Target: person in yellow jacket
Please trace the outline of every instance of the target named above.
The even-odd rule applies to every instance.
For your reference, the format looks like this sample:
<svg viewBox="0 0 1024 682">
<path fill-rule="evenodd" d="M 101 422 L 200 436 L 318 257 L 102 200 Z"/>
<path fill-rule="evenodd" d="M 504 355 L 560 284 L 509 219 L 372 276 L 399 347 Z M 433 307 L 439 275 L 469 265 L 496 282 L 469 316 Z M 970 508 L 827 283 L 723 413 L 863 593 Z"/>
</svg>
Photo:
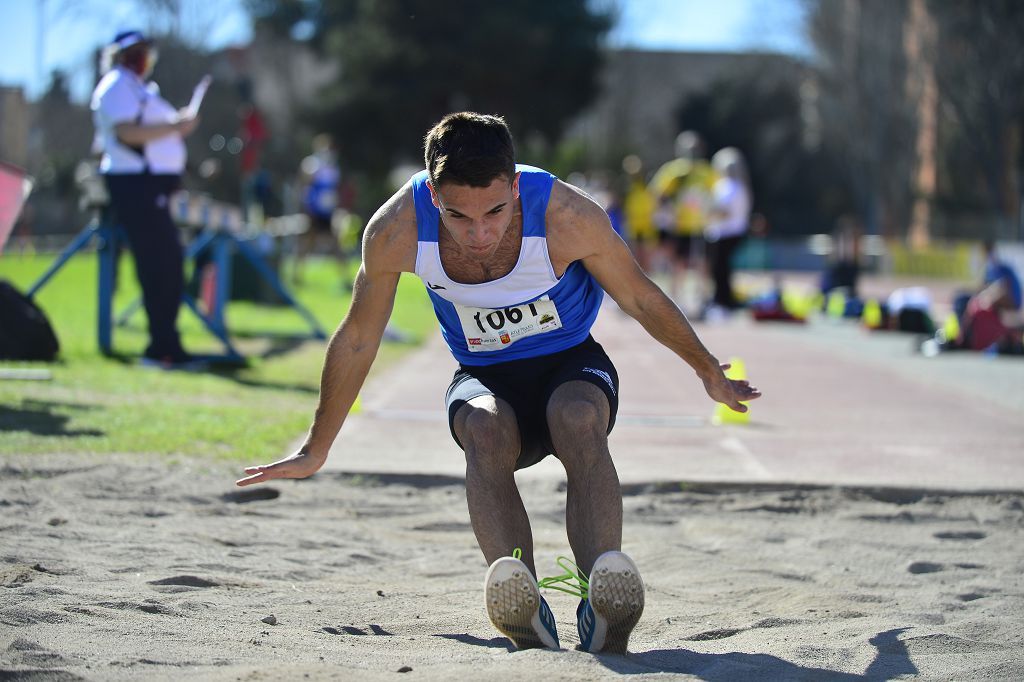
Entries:
<svg viewBox="0 0 1024 682">
<path fill-rule="evenodd" d="M 638 156 L 631 155 L 623 158 L 622 167 L 627 176 L 627 185 L 623 202 L 623 208 L 626 225 L 626 233 L 635 258 L 645 272 L 650 272 L 652 251 L 657 247 L 658 235 L 654 220 L 656 201 L 648 190 L 642 171 L 642 163 Z"/>
<path fill-rule="evenodd" d="M 658 227 L 661 259 L 666 263 L 670 273 L 670 295 L 677 300 L 687 268 L 700 266 L 703 253 L 703 235 L 712 201 L 712 191 L 717 178 L 715 171 L 704 157 L 703 142 L 697 133 L 685 130 L 676 139 L 677 157 L 661 166 L 650 182 L 649 191 L 660 207 L 656 221 Z"/>
</svg>

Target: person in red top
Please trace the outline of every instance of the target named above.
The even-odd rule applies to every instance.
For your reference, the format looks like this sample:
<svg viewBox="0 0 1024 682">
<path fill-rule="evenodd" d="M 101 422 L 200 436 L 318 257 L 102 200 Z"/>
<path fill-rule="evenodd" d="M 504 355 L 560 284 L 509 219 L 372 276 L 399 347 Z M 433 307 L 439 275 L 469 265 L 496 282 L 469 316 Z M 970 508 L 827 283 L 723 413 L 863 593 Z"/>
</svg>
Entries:
<svg viewBox="0 0 1024 682">
<path fill-rule="evenodd" d="M 240 170 L 242 193 L 242 204 L 248 220 L 254 219 L 249 210 L 255 205 L 260 207 L 265 212 L 269 189 L 266 173 L 262 166 L 262 158 L 265 145 L 269 135 L 263 116 L 256 105 L 246 101 L 239 109 L 238 115 L 241 120 L 239 135 L 243 143 L 240 159 Z"/>
</svg>

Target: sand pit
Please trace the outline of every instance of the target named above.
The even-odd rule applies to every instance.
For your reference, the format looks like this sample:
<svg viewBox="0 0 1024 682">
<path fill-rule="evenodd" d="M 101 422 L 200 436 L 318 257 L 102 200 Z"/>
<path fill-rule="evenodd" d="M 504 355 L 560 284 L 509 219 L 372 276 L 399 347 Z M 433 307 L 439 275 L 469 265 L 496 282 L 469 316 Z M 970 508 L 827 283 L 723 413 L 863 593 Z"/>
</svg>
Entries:
<svg viewBox="0 0 1024 682">
<path fill-rule="evenodd" d="M 179 679 L 243 680 L 389 678 L 400 672 L 425 679 L 608 678 L 621 674 L 713 680 L 833 680 L 914 677 L 925 679 L 1024 679 L 1024 497 L 1019 494 L 953 495 L 826 488 L 715 486 L 626 487 L 624 549 L 637 560 L 647 584 L 647 608 L 625 657 L 576 652 L 575 599 L 557 592 L 547 595 L 558 621 L 563 650 L 514 652 L 489 624 L 482 604 L 483 561 L 470 530 L 461 479 L 441 476 L 355 476 L 327 471 L 309 480 L 238 490 L 231 483 L 241 468 L 186 459 L 175 463 L 126 457 L 97 459 L 52 456 L 8 459 L 0 467 L 0 679 L 62 680 Z M 523 493 L 534 524 L 539 570 L 553 573 L 555 556 L 568 550 L 563 529 L 564 489 L 555 481 L 526 481 Z"/>
</svg>

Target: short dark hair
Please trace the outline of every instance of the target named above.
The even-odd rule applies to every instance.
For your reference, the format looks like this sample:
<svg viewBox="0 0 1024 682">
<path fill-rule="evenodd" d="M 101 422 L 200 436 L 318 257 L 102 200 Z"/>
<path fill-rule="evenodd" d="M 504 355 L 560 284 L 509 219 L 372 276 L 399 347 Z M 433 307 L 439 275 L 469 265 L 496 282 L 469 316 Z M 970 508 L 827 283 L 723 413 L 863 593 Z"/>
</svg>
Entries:
<svg viewBox="0 0 1024 682">
<path fill-rule="evenodd" d="M 471 112 L 460 112 L 447 115 L 426 134 L 424 144 L 424 160 L 432 184 L 436 188 L 447 182 L 474 187 L 488 187 L 495 178 L 505 176 L 511 184 L 515 174 L 515 162 L 514 145 L 509 128 L 502 117 Z"/>
</svg>

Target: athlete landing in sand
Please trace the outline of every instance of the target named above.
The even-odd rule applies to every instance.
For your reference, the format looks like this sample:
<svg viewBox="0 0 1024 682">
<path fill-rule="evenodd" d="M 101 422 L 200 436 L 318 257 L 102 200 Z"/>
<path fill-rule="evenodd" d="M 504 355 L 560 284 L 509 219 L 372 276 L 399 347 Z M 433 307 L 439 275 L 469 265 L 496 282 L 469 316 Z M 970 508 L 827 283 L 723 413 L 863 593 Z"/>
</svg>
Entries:
<svg viewBox="0 0 1024 682">
<path fill-rule="evenodd" d="M 425 136 L 425 170 L 415 175 L 372 217 L 364 237 L 362 266 L 355 281 L 351 308 L 328 345 L 318 406 L 307 439 L 295 454 L 272 464 L 247 468 L 238 485 L 309 476 L 321 468 L 374 359 L 393 306 L 400 273 L 412 272 L 423 278 L 447 343 L 460 364 L 446 395 L 451 434 L 465 452 L 467 502 L 474 532 L 489 567 L 485 583 L 487 611 L 493 623 L 519 647 L 559 647 L 553 616 L 538 591 L 530 525 L 513 473 L 554 453 L 567 471 L 567 534 L 584 587 L 576 618 L 583 650 L 624 652 L 644 604 L 643 584 L 633 561 L 621 551 L 622 503 L 619 482 L 607 444 L 618 406 L 618 377 L 613 364 L 590 333 L 605 291 L 655 339 L 673 351 L 697 373 L 710 397 L 738 411 L 761 394 L 747 382 L 727 379 L 719 362 L 705 349 L 681 311 L 639 268 L 598 203 L 539 168 L 515 165 L 512 137 L 502 118 L 465 112 L 447 116 Z"/>
</svg>

